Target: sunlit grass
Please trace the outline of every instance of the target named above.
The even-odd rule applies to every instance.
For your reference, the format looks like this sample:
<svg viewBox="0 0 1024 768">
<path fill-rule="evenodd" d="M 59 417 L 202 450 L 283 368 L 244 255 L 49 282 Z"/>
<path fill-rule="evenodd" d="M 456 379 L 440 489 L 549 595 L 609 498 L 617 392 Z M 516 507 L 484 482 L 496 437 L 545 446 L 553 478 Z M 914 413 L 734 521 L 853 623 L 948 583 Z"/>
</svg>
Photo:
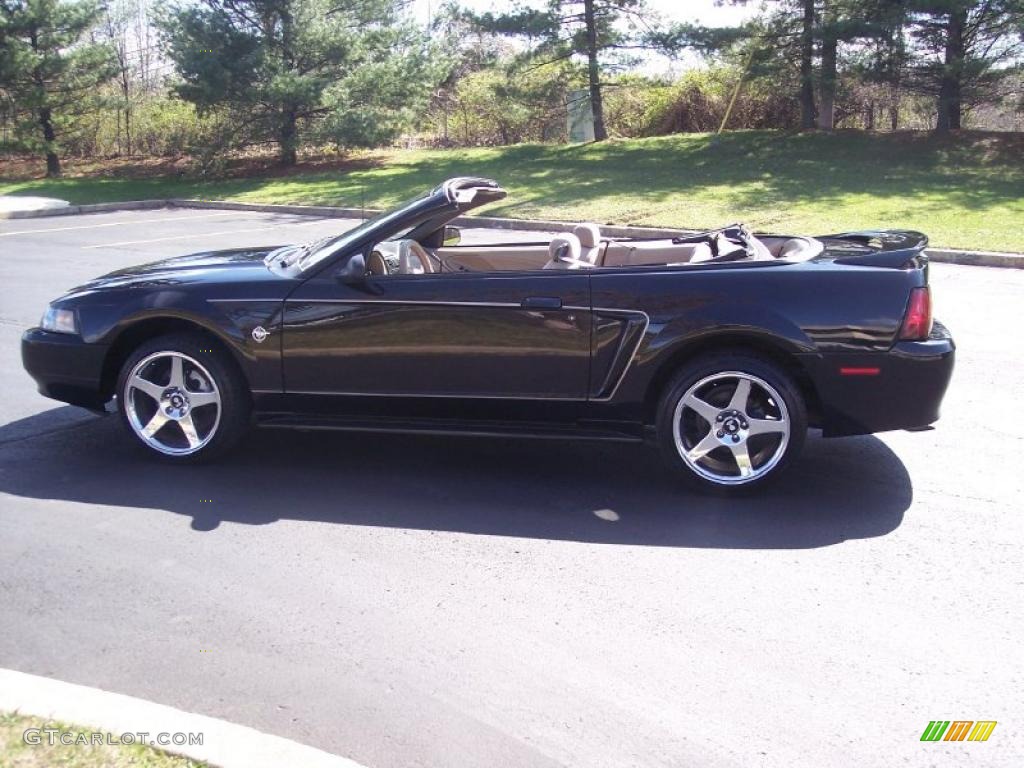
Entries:
<svg viewBox="0 0 1024 768">
<path fill-rule="evenodd" d="M 927 134 L 788 134 L 751 130 L 722 136 L 684 135 L 576 146 L 533 145 L 453 150 L 400 150 L 371 153 L 350 169 L 208 181 L 185 177 L 140 179 L 83 177 L 58 180 L 4 181 L 0 165 L 0 192 L 57 196 L 78 203 L 163 197 L 183 197 L 240 201 L 376 207 L 389 206 L 453 175 L 473 175 L 497 178 L 509 191 L 509 197 L 479 212 L 491 215 L 701 228 L 743 220 L 759 231 L 819 234 L 857 229 L 898 228 L 924 230 L 936 246 L 1024 252 L 1024 138 L 1011 134 L 967 134 L 942 140 Z"/>
<path fill-rule="evenodd" d="M 54 765 L 69 768 L 210 768 L 205 763 L 174 755 L 140 744 L 123 745 L 116 743 L 107 743 L 110 737 L 104 734 L 100 744 L 92 744 L 94 730 L 71 726 L 43 718 L 31 717 L 9 712 L 0 712 L 0 765 L 4 768 L 49 768 Z M 47 734 L 37 732 L 45 728 L 72 735 L 65 737 L 66 743 L 62 743 L 59 734 L 53 737 L 53 744 Z M 31 732 L 26 740 L 25 734 L 28 729 L 38 729 Z"/>
</svg>

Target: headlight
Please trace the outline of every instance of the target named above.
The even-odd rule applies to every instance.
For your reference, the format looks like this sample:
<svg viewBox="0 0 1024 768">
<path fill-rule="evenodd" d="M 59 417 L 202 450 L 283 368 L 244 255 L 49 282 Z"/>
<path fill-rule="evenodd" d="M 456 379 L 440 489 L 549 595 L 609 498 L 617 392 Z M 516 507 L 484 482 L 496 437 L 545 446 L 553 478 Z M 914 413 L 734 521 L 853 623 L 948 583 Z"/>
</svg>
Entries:
<svg viewBox="0 0 1024 768">
<path fill-rule="evenodd" d="M 66 309 L 60 309 L 50 306 L 46 311 L 40 323 L 40 327 L 46 331 L 72 334 L 77 333 L 77 326 L 74 311 Z"/>
</svg>

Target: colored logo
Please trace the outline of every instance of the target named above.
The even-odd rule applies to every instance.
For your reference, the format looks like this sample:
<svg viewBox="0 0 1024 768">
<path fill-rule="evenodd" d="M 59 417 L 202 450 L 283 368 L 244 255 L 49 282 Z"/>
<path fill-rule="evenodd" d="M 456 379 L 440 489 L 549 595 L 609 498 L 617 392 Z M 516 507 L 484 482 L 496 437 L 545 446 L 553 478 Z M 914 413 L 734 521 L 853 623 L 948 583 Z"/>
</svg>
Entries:
<svg viewBox="0 0 1024 768">
<path fill-rule="evenodd" d="M 996 721 L 930 721 L 920 739 L 922 741 L 987 741 L 998 722 Z"/>
</svg>

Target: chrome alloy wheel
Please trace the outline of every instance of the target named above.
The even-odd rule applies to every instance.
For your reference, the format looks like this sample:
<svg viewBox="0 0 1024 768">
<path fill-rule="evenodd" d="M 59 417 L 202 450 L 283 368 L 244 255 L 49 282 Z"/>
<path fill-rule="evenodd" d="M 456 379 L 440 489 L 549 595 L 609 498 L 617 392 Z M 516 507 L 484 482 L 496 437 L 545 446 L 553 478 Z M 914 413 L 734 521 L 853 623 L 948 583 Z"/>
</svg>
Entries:
<svg viewBox="0 0 1024 768">
<path fill-rule="evenodd" d="M 149 447 L 167 455 L 187 455 L 200 450 L 215 436 L 221 417 L 221 397 L 213 377 L 197 360 L 178 352 L 164 351 L 149 355 L 136 364 L 125 381 L 123 396 L 128 420 L 134 432 Z"/>
<path fill-rule="evenodd" d="M 738 485 L 748 483 L 770 472 L 785 454 L 790 435 L 790 418 L 785 402 L 776 389 L 759 377 L 744 372 L 728 371 L 706 376 L 690 387 L 676 405 L 673 418 L 673 434 L 676 450 L 691 470 L 713 483 L 724 485 Z"/>
</svg>

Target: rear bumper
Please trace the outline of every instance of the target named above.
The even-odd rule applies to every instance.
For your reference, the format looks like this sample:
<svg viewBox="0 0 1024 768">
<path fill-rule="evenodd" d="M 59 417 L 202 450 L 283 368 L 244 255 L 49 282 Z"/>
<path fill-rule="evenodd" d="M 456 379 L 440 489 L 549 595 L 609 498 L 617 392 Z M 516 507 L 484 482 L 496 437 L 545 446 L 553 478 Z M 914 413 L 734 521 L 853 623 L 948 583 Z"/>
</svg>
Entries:
<svg viewBox="0 0 1024 768">
<path fill-rule="evenodd" d="M 108 398 L 103 395 L 103 363 L 108 349 L 106 345 L 89 344 L 76 335 L 47 332 L 35 327 L 23 333 L 21 346 L 23 366 L 36 382 L 38 391 L 45 396 L 67 403 L 93 409 L 101 409 Z"/>
<path fill-rule="evenodd" d="M 948 330 L 937 321 L 928 340 L 917 342 L 898 342 L 886 353 L 837 353 L 817 357 L 807 365 L 821 401 L 821 426 L 825 437 L 863 434 L 900 429 L 912 429 L 927 426 L 939 418 L 941 404 L 953 372 L 955 356 L 955 344 Z"/>
</svg>

